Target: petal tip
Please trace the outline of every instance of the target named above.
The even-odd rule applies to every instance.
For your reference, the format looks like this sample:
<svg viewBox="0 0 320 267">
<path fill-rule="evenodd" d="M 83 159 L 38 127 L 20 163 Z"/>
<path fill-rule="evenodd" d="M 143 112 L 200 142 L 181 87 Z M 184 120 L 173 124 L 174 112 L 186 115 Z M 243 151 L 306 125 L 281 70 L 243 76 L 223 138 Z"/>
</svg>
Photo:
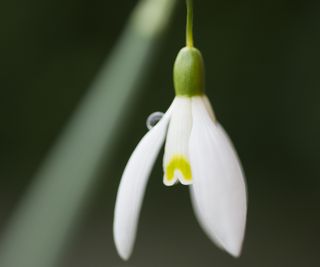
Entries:
<svg viewBox="0 0 320 267">
<path fill-rule="evenodd" d="M 132 248 L 128 245 L 129 242 L 124 241 L 126 240 L 120 240 L 116 234 L 114 234 L 114 238 L 115 244 L 116 249 L 120 257 L 125 261 L 127 261 L 130 257 L 132 252 Z"/>
<path fill-rule="evenodd" d="M 128 261 L 131 255 L 131 253 L 127 253 L 118 251 L 118 253 L 122 260 L 127 261 Z"/>
<path fill-rule="evenodd" d="M 240 257 L 242 250 L 243 241 L 244 237 L 244 231 L 241 231 L 243 232 L 239 235 L 235 235 L 235 233 L 231 234 L 230 231 L 228 235 L 226 235 L 224 239 L 218 239 L 218 240 L 220 244 L 221 248 L 231 255 L 236 258 Z M 216 238 L 218 237 L 217 235 Z"/>
<path fill-rule="evenodd" d="M 242 250 L 242 241 L 240 245 L 238 244 L 229 244 L 226 246 L 224 246 L 224 248 L 226 251 L 227 252 L 232 256 L 236 258 L 239 258 L 241 254 Z"/>
<path fill-rule="evenodd" d="M 163 178 L 163 183 L 164 185 L 170 187 L 168 186 L 172 186 L 176 184 L 177 183 L 177 179 L 175 179 L 175 177 L 171 179 L 168 178 L 166 174 L 165 174 Z"/>
</svg>

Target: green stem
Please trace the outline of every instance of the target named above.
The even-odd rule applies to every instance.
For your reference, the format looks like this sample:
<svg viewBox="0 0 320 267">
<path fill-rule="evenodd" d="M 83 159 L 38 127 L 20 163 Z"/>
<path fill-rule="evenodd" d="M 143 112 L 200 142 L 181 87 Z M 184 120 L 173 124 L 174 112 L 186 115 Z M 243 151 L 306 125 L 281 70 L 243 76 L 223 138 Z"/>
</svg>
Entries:
<svg viewBox="0 0 320 267">
<path fill-rule="evenodd" d="M 194 44 L 193 39 L 193 0 L 186 0 L 187 10 L 187 17 L 186 34 L 186 46 L 189 47 L 193 47 Z"/>
</svg>

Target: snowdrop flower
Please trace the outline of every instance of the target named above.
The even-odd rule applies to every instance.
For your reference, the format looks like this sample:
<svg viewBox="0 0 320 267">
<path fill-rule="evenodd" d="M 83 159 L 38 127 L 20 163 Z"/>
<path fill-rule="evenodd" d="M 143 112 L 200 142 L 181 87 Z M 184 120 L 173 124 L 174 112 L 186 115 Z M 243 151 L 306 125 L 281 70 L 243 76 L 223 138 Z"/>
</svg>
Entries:
<svg viewBox="0 0 320 267">
<path fill-rule="evenodd" d="M 114 216 L 114 239 L 119 255 L 126 260 L 130 257 L 135 239 L 140 211 L 147 182 L 154 163 L 164 142 L 165 146 L 163 161 L 163 183 L 167 186 L 172 186 L 178 183 L 189 186 L 191 195 L 192 205 L 199 223 L 209 238 L 218 246 L 236 257 L 240 255 L 244 235 L 247 205 L 245 180 L 241 165 L 231 141 L 217 120 L 207 97 L 204 92 L 204 70 L 202 57 L 200 51 L 187 42 L 187 47 L 181 49 L 176 59 L 174 67 L 174 81 L 176 96 L 171 105 L 160 121 L 143 137 L 131 155 L 123 174 L 118 191 Z"/>
</svg>

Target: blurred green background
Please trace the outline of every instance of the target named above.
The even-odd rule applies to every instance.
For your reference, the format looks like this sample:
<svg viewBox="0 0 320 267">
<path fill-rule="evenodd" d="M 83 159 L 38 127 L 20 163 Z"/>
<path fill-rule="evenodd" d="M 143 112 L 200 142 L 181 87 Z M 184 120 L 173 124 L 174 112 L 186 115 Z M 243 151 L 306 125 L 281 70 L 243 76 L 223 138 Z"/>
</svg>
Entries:
<svg viewBox="0 0 320 267">
<path fill-rule="evenodd" d="M 146 131 L 145 120 L 152 111 L 165 111 L 174 97 L 172 85 L 172 65 L 177 52 L 184 45 L 185 9 L 183 1 L 179 4 L 155 63 L 145 82 L 139 99 L 134 99 L 135 110 L 127 114 L 117 138 L 111 162 L 106 162 L 97 183 L 75 237 L 65 250 L 59 266 L 64 267 L 134 266 L 138 267 L 155 266 L 273 266 L 319 266 L 320 208 L 320 168 L 319 164 L 320 138 L 320 51 L 320 2 L 279 0 L 264 1 L 244 0 L 195 1 L 195 44 L 202 52 L 206 63 L 207 77 L 207 92 L 213 104 L 217 116 L 233 140 L 240 156 L 247 177 L 249 200 L 247 231 L 242 256 L 236 260 L 212 245 L 196 222 L 189 199 L 188 188 L 183 186 L 168 188 L 162 185 L 161 155 L 155 166 L 144 201 L 134 253 L 128 263 L 123 263 L 117 255 L 112 238 L 113 209 L 117 188 L 124 166 L 136 144 Z M 1 180 L 0 193 L 0 230 L 3 229 L 44 158 L 68 120 L 117 40 L 136 1 L 66 0 L 27 1 L 1 0 L 0 5 L 0 169 Z"/>
</svg>

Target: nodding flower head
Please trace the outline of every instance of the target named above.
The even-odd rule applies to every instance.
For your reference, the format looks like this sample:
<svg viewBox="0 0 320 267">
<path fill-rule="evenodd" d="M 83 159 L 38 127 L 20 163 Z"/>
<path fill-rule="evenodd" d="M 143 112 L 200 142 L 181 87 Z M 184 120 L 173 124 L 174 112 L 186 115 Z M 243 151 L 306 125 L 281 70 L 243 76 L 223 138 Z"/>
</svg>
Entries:
<svg viewBox="0 0 320 267">
<path fill-rule="evenodd" d="M 114 216 L 114 238 L 117 250 L 121 257 L 126 260 L 130 257 L 135 239 L 140 211 L 147 182 L 156 159 L 163 144 L 165 143 L 165 148 L 163 160 L 163 182 L 167 187 L 178 183 L 189 186 L 193 208 L 200 225 L 209 238 L 220 247 L 236 257 L 240 255 L 245 229 L 247 205 L 245 180 L 241 165 L 234 148 L 226 133 L 215 117 L 212 107 L 204 91 L 204 67 L 200 50 L 188 46 L 180 50 L 174 65 L 174 82 L 176 95 L 170 107 L 155 126 L 151 128 L 141 140 L 133 152 L 124 170 L 118 190 Z"/>
</svg>

